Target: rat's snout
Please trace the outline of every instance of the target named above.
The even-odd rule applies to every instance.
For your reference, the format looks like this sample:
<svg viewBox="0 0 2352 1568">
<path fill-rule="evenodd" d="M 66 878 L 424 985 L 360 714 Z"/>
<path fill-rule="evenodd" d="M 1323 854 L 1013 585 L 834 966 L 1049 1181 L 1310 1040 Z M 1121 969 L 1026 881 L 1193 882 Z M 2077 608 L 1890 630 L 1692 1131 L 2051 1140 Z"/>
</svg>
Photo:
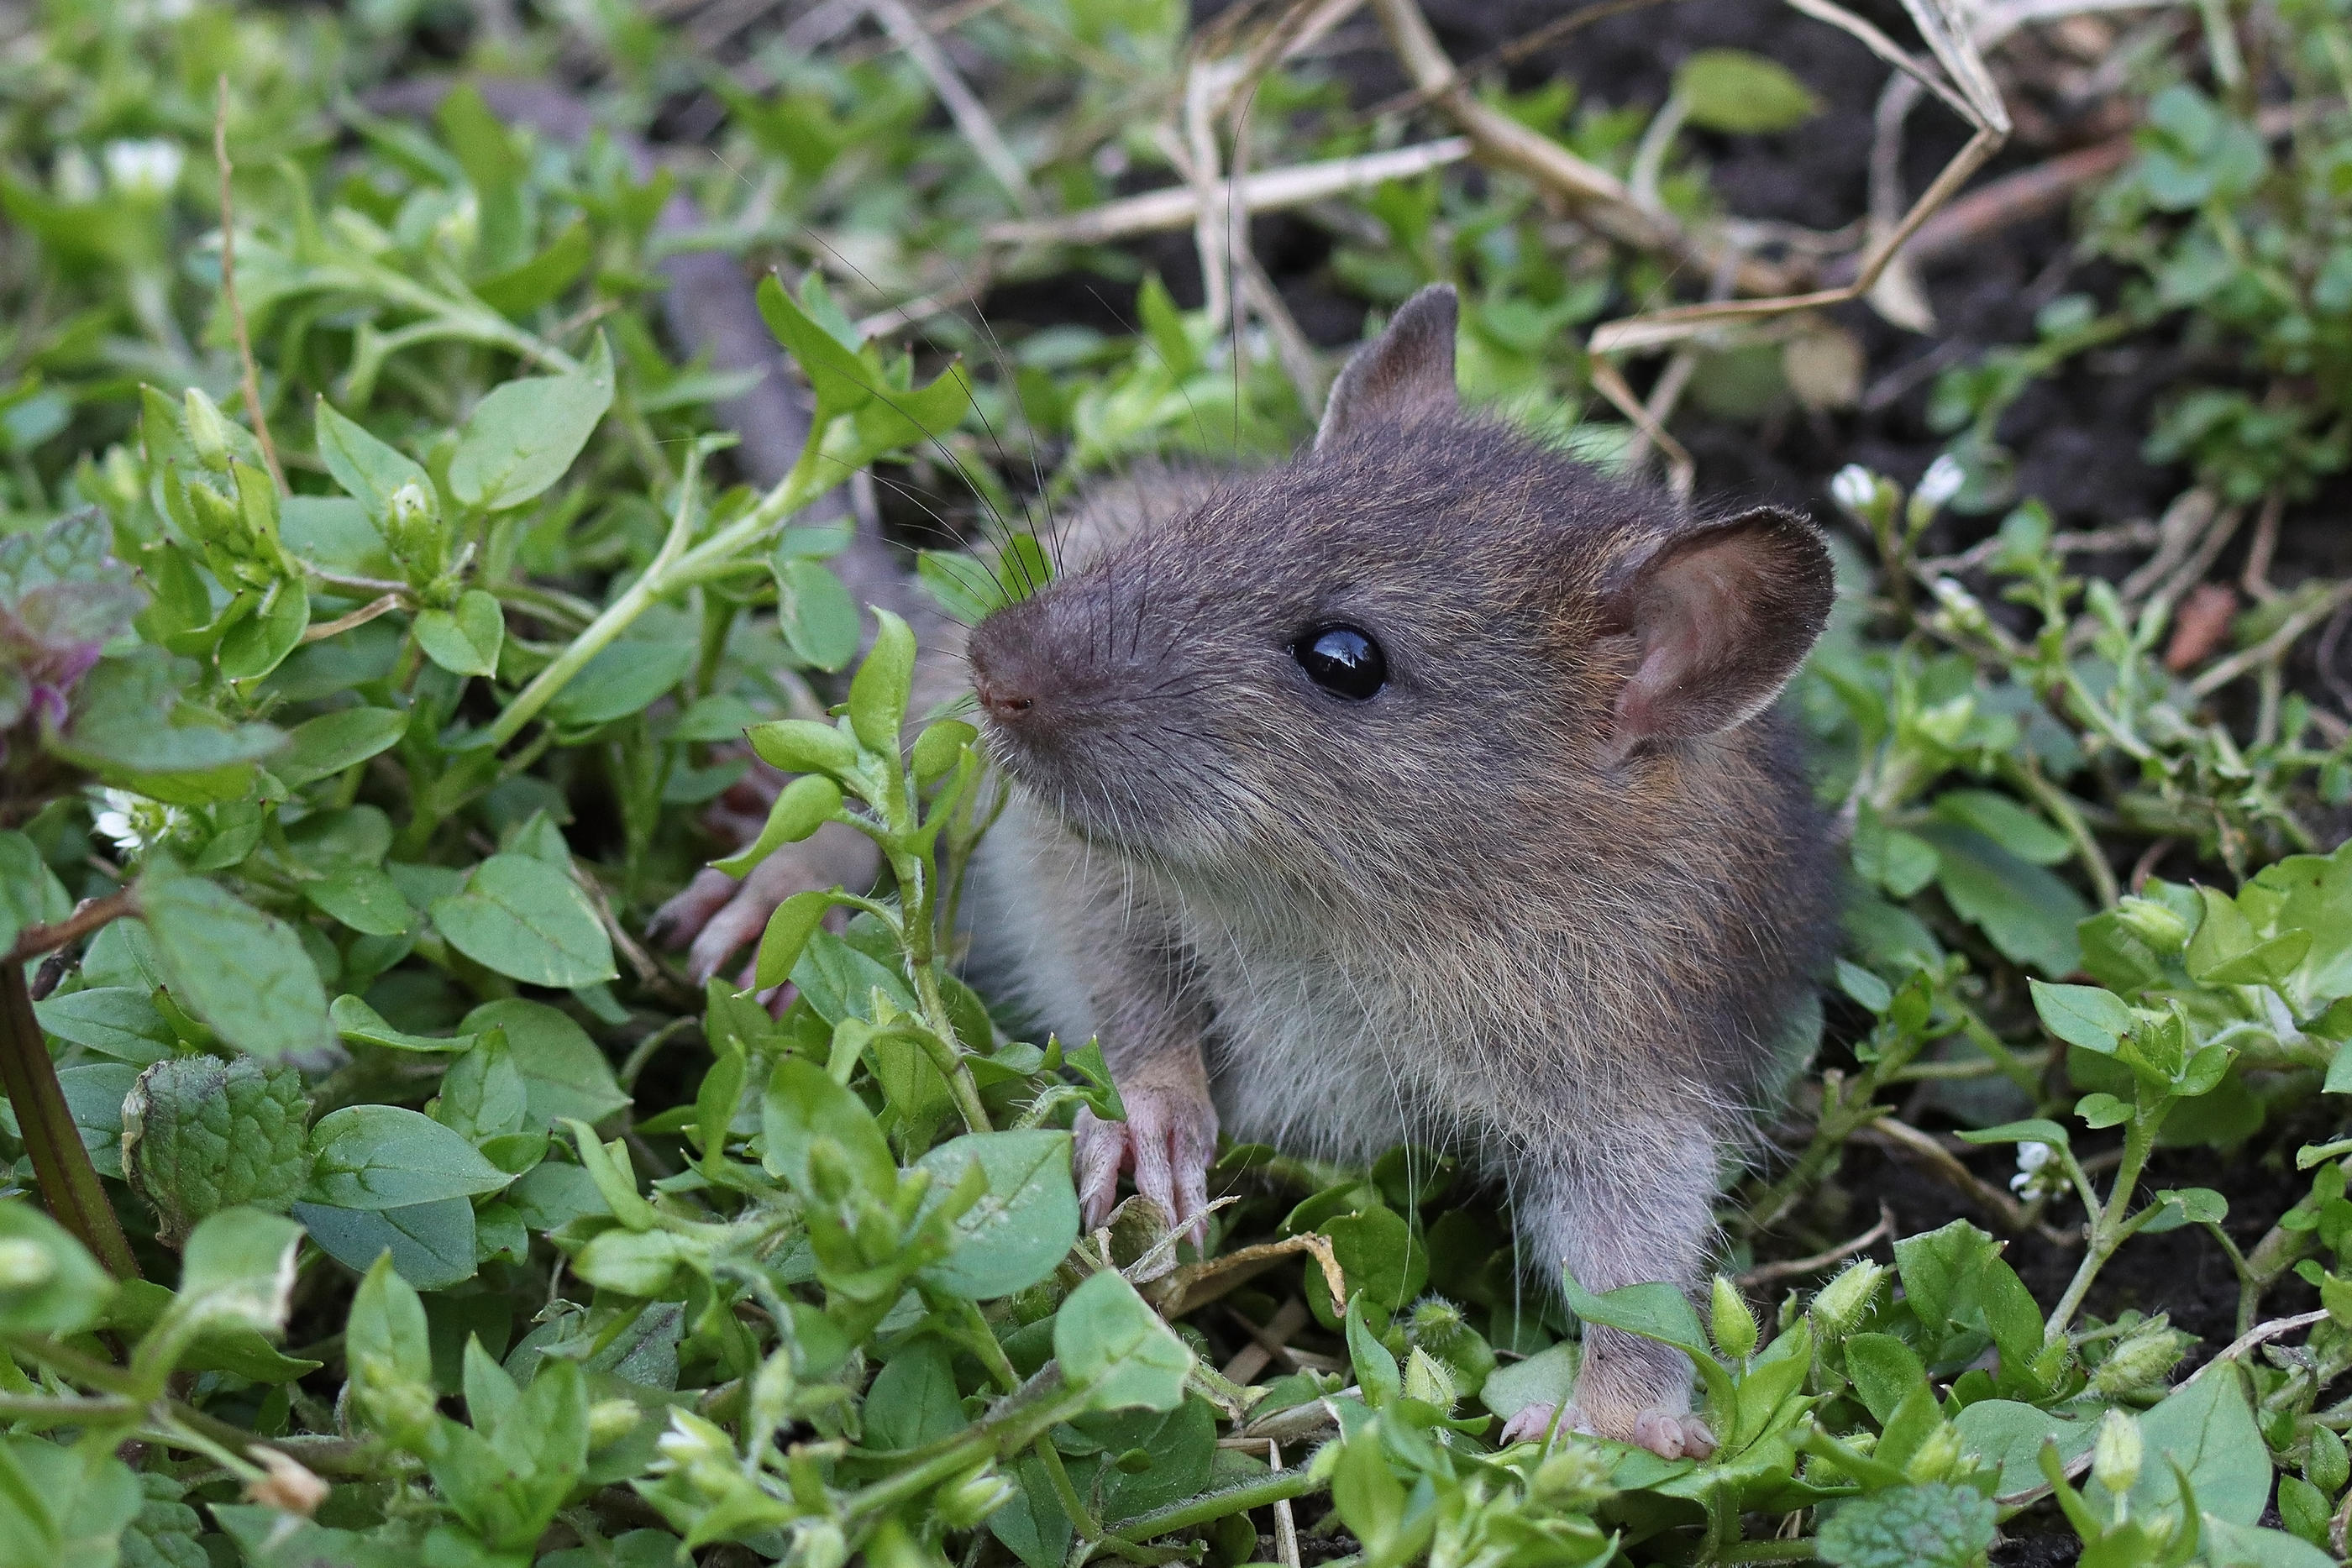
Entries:
<svg viewBox="0 0 2352 1568">
<path fill-rule="evenodd" d="M 1049 620 L 1034 599 L 1011 605 L 984 619 L 972 633 L 968 647 L 974 692 L 987 717 L 996 726 L 1028 739 L 1053 727 L 1067 706 L 1067 683 L 1052 651 Z"/>
</svg>

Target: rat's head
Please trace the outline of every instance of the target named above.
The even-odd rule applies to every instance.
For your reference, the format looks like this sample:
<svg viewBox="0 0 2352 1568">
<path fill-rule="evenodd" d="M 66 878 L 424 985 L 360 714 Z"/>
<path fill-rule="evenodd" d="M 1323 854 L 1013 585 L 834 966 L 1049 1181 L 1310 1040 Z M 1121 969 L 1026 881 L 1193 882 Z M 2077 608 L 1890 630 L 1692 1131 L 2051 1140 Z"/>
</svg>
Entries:
<svg viewBox="0 0 2352 1568">
<path fill-rule="evenodd" d="M 1664 497 L 1622 487 L 1497 425 L 1463 417 L 1454 390 L 1454 294 L 1440 287 L 1417 295 L 1339 377 L 1312 451 L 1284 465 L 1234 479 L 975 629 L 969 651 L 988 743 L 1003 768 L 1085 836 L 1182 874 L 1422 881 L 1412 871 L 1502 851 L 1528 833 L 1598 831 L 1590 805 L 1671 775 L 1674 755 L 1742 726 L 1770 703 L 1820 632 L 1832 595 L 1829 558 L 1810 525 L 1779 510 L 1692 521 Z"/>
</svg>

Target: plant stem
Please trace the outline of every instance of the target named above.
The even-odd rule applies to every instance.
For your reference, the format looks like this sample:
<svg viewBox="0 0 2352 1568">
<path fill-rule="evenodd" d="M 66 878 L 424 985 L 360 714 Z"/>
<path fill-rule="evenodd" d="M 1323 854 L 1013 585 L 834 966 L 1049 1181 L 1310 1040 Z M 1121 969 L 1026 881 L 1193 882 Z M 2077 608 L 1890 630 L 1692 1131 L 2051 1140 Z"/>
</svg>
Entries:
<svg viewBox="0 0 2352 1568">
<path fill-rule="evenodd" d="M 2045 1343 L 2061 1338 L 2100 1270 L 2120 1245 L 2146 1221 L 2132 1223 L 2126 1218 L 2133 1193 L 2171 1102 L 2167 1100 L 2151 1110 L 2137 1111 L 2126 1131 L 2123 1154 L 2104 1209 L 2092 1210 L 2089 1239 L 2084 1261 L 2045 1324 Z"/>
<path fill-rule="evenodd" d="M 649 567 L 515 697 L 486 733 L 488 745 L 505 747 L 590 662 L 657 601 L 732 567 L 737 556 L 778 523 L 830 486 L 816 478 L 822 465 L 803 461 L 765 495 L 751 513 L 691 549 L 687 548 L 696 517 L 691 504 L 699 455 L 683 479 L 680 502 L 661 549 Z"/>
<path fill-rule="evenodd" d="M 1318 1489 L 1305 1464 L 1276 1471 L 1247 1484 L 1213 1492 L 1116 1522 L 1118 1534 L 1130 1540 L 1143 1540 L 1297 1497 Z"/>
<path fill-rule="evenodd" d="M 15 1110 L 25 1145 L 34 1164 L 37 1184 L 49 1212 L 119 1280 L 139 1280 L 140 1270 L 68 1110 L 35 1015 L 21 963 L 12 958 L 0 965 L 0 1088 Z"/>
</svg>

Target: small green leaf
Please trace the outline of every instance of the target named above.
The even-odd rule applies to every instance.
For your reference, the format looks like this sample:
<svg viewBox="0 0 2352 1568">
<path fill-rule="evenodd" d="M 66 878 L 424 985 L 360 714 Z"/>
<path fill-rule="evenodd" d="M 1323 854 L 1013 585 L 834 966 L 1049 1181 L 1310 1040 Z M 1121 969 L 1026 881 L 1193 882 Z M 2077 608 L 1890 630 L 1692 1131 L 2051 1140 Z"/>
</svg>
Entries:
<svg viewBox="0 0 2352 1568">
<path fill-rule="evenodd" d="M 528 854 L 499 853 L 481 862 L 467 878 L 463 893 L 436 901 L 430 909 L 434 925 L 455 948 L 492 970 L 531 984 L 572 988 L 617 977 L 610 940 L 588 897 L 562 872 Z"/>
<path fill-rule="evenodd" d="M 0 1197 L 0 1327 L 14 1332 L 73 1335 L 98 1322 L 116 1288 L 113 1280 L 79 1242 L 23 1197 Z"/>
<path fill-rule="evenodd" d="M 840 810 L 843 796 L 840 787 L 828 777 L 812 773 L 794 780 L 780 792 L 756 841 L 735 854 L 710 863 L 714 868 L 730 876 L 743 876 L 782 844 L 806 840 Z"/>
<path fill-rule="evenodd" d="M 852 680 L 847 705 L 852 729 L 866 749 L 895 760 L 899 755 L 899 736 L 910 694 L 916 650 L 914 635 L 904 621 L 889 611 L 876 608 L 878 629 L 875 643 Z"/>
<path fill-rule="evenodd" d="M 341 709 L 307 720 L 289 733 L 288 753 L 272 766 L 272 774 L 290 788 L 297 788 L 339 773 L 396 745 L 408 727 L 409 715 L 394 709 L 361 706 Z"/>
<path fill-rule="evenodd" d="M 468 417 L 450 462 L 449 483 L 452 494 L 464 505 L 492 512 L 512 508 L 537 497 L 563 476 L 610 405 L 614 391 L 614 370 L 608 345 L 601 332 L 589 361 L 574 372 L 560 376 L 527 378 L 504 383 L 486 396 Z"/>
<path fill-rule="evenodd" d="M 429 501 L 435 491 L 425 468 L 335 410 L 321 396 L 315 404 L 318 452 L 340 487 L 364 506 L 370 517 L 382 526 L 392 515 L 392 495 L 411 484 Z"/>
<path fill-rule="evenodd" d="M 163 1240 L 177 1245 L 201 1219 L 232 1207 L 247 1206 L 283 1214 L 309 1179 L 310 1165 L 306 1129 L 310 1105 L 299 1073 L 246 1058 L 225 1061 L 208 1055 L 163 1061 L 142 1072 L 123 1103 L 121 1144 L 128 1179 L 158 1214 Z"/>
<path fill-rule="evenodd" d="M 1944 1482 L 1902 1486 L 1843 1503 L 1822 1527 L 1816 1545 L 1822 1560 L 1846 1568 L 1966 1568 L 1981 1562 L 1995 1535 L 1996 1515 L 1993 1500 L 1975 1490 Z"/>
<path fill-rule="evenodd" d="M 160 877 L 151 872 L 140 883 L 140 904 L 158 956 L 168 973 L 174 998 L 228 1042 L 254 1055 L 272 1059 L 310 1052 L 330 1043 L 326 997 L 317 971 L 294 931 L 282 921 L 253 909 L 205 878 L 189 875 Z"/>
<path fill-rule="evenodd" d="M 2132 1012 L 2121 998 L 2101 988 L 2047 983 L 2029 977 L 2029 985 L 2035 1009 L 2053 1034 L 2071 1044 L 2104 1054 L 2114 1055 L 2122 1038 L 2129 1033 L 2136 1023 Z"/>
<path fill-rule="evenodd" d="M 963 1134 L 927 1153 L 916 1164 L 933 1174 L 932 1192 L 951 1191 L 968 1166 L 976 1162 L 987 1175 L 988 1191 L 955 1222 L 956 1246 L 947 1259 L 924 1270 L 919 1278 L 937 1288 L 981 1301 L 1011 1295 L 1049 1278 L 1078 1239 L 1079 1211 L 1072 1176 L 1070 1134 L 1058 1131 L 1037 1129 Z"/>
<path fill-rule="evenodd" d="M 818 930 L 824 916 L 835 901 L 828 892 L 810 891 L 795 894 L 779 904 L 768 922 L 757 952 L 755 984 L 762 989 L 782 984 L 792 974 L 814 934 Z"/>
<path fill-rule="evenodd" d="M 898 1171 L 871 1113 L 852 1091 L 835 1082 L 825 1071 L 804 1058 L 788 1056 L 775 1067 L 762 1098 L 765 1169 L 803 1192 L 808 1189 L 810 1148 L 819 1139 L 830 1139 L 841 1148 L 860 1184 L 868 1191 L 885 1197 L 896 1190 Z"/>
<path fill-rule="evenodd" d="M 2057 1122 L 2036 1118 L 2009 1123 L 1988 1129 L 1963 1132 L 1958 1134 L 1964 1141 L 1978 1145 L 2037 1142 L 2062 1148 L 2070 1146 L 2070 1136 L 2066 1129 Z"/>
<path fill-rule="evenodd" d="M 251 1207 L 231 1207 L 211 1215 L 196 1225 L 184 1245 L 176 1310 L 202 1322 L 250 1328 L 267 1335 L 283 1331 L 295 1278 L 295 1255 L 304 1229 L 297 1221 Z"/>
<path fill-rule="evenodd" d="M 1052 1348 L 1070 1385 L 1089 1391 L 1089 1407 L 1096 1410 L 1138 1407 L 1170 1411 L 1182 1400 L 1185 1381 L 1193 1363 L 1192 1354 L 1125 1280 L 1114 1271 L 1093 1273 L 1065 1300 L 1055 1320 Z"/>
<path fill-rule="evenodd" d="M 356 932 L 381 936 L 404 936 L 415 924 L 415 911 L 386 873 L 373 864 L 349 864 L 339 866 L 323 878 L 300 884 L 305 898 L 316 907 Z"/>
<path fill-rule="evenodd" d="M 1706 129 L 1731 134 L 1763 134 L 1788 131 L 1816 115 L 1821 103 L 1809 88 L 1784 67 L 1759 55 L 1731 48 L 1709 48 L 1694 52 L 1675 72 L 1674 91 L 1684 99 L 1691 123 Z"/>
<path fill-rule="evenodd" d="M 497 599 L 488 592 L 476 589 L 463 591 L 453 610 L 424 609 L 416 616 L 413 629 L 419 647 L 437 666 L 463 676 L 494 676 L 504 635 L 503 613 Z"/>
<path fill-rule="evenodd" d="M 499 1190 L 513 1179 L 484 1158 L 467 1140 L 420 1113 L 394 1105 L 366 1104 L 345 1107 L 323 1116 L 312 1130 L 313 1166 L 303 1197 L 309 1202 L 354 1209 L 384 1210 Z"/>
<path fill-rule="evenodd" d="M 403 1281 L 419 1291 L 443 1291 L 474 1277 L 478 1268 L 477 1227 L 473 1204 L 462 1197 L 378 1211 L 298 1201 L 292 1211 L 323 1251 L 349 1268 L 363 1271 L 386 1252 Z"/>
<path fill-rule="evenodd" d="M 779 626 L 796 656 L 817 669 L 831 671 L 844 668 L 856 653 L 861 632 L 858 608 L 837 575 L 816 560 L 780 555 L 772 564 L 779 595 L 777 610 Z"/>
</svg>

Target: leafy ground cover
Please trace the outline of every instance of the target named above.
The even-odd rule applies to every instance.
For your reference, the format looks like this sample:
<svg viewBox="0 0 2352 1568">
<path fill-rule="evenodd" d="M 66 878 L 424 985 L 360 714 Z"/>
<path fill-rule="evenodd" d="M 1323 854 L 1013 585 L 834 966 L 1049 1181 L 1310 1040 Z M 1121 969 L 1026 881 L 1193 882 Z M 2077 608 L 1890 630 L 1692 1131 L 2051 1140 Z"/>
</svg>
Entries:
<svg viewBox="0 0 2352 1568">
<path fill-rule="evenodd" d="M 1505 7 L 1109 4 L 276 7 L 51 0 L 0 46 L 0 1564 L 799 1563 L 1833 1562 L 2313 1564 L 2346 1555 L 2351 1362 L 2352 893 L 2342 509 L 2352 342 L 2352 20 L 2331 0 L 2112 12 L 1872 14 L 1900 42 L 1746 0 L 1520 16 Z M 861 612 L 859 552 L 887 535 L 906 573 L 964 618 L 1049 567 L 1047 507 L 1142 454 L 1265 456 L 1295 444 L 1366 316 L 1440 278 L 1463 289 L 1465 394 L 1596 461 L 1810 506 L 1834 533 L 1838 619 L 1793 694 L 1853 869 L 1819 1056 L 1724 1197 L 1722 1273 L 1698 1302 L 1661 1285 L 1554 1301 L 1513 1257 L 1507 1213 L 1426 1149 L 1352 1171 L 1231 1147 L 1205 1255 L 1140 1202 L 1082 1237 L 1066 1128 L 1118 1099 L 1091 1042 L 1030 1039 L 956 975 L 955 883 L 986 813 L 970 726 L 908 709 L 915 648 L 904 620 Z M 1496 1448 L 1501 1418 L 1571 1385 L 1580 1319 L 1687 1350 L 1721 1449 L 1701 1464 L 1578 1437 Z M 786 902 L 751 963 L 698 988 L 646 917 L 714 856 L 736 871 L 836 820 L 878 842 L 885 883 Z M 789 450 L 740 417 L 759 367 L 672 309 L 682 256 L 782 267 L 754 312 L 812 394 Z M 2002 138 L 2010 150 L 1882 272 L 1906 200 Z M 754 752 L 796 779 L 762 825 L 734 805 Z M 553 83 L 575 119 L 513 110 L 512 79 Z"/>
</svg>

